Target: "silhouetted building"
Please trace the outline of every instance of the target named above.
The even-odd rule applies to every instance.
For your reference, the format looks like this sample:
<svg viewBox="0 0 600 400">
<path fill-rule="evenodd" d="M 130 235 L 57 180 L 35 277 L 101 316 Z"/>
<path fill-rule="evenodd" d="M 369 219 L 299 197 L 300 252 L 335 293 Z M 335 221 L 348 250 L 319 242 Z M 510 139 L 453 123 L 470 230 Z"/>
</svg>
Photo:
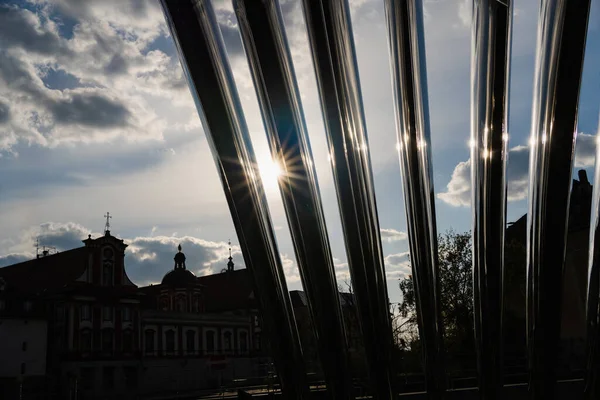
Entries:
<svg viewBox="0 0 600 400">
<path fill-rule="evenodd" d="M 138 288 L 127 276 L 124 259 L 127 245 L 123 241 L 111 235 L 107 225 L 105 235 L 94 239 L 89 236 L 82 247 L 54 254 L 44 253 L 36 259 L 0 268 L 0 354 L 11 358 L 0 367 L 0 398 L 15 398 L 20 389 L 39 398 L 130 398 L 138 395 L 188 393 L 229 383 L 236 380 L 243 380 L 249 384 L 260 384 L 271 368 L 268 345 L 263 336 L 260 316 L 253 289 L 253 280 L 248 269 L 236 269 L 231 254 L 222 273 L 197 277 L 186 267 L 186 259 L 180 245 L 174 259 L 174 267 L 169 267 L 160 284 Z M 292 296 L 303 337 L 312 337 L 311 324 L 303 292 L 293 291 Z M 360 337 L 357 323 L 348 323 L 352 344 Z M 306 354 L 317 354 L 314 337 L 305 343 Z M 354 309 L 348 307 L 353 298 L 351 294 L 343 294 L 342 301 L 346 313 Z"/>
<path fill-rule="evenodd" d="M 563 292 L 561 316 L 562 363 L 561 369 L 567 373 L 583 368 L 583 356 L 586 330 L 585 315 L 585 304 L 586 300 L 590 218 L 592 198 L 592 187 L 584 170 L 579 170 L 578 175 L 579 180 L 573 180 L 570 202 L 567 245 L 563 276 Z M 523 216 L 509 226 L 506 231 L 505 274 L 505 331 L 506 349 L 509 353 L 508 361 L 516 363 L 515 359 L 520 358 L 524 364 L 525 357 L 526 281 L 527 214 Z"/>
</svg>

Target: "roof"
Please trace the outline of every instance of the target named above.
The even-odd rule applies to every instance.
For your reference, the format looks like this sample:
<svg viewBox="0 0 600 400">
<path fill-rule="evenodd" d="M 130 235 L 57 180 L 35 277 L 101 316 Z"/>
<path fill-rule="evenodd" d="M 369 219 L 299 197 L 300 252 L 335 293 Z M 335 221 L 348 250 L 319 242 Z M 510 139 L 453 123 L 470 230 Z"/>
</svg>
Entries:
<svg viewBox="0 0 600 400">
<path fill-rule="evenodd" d="M 568 230 L 569 232 L 585 230 L 589 230 L 589 221 L 590 221 L 593 187 L 589 182 L 585 170 L 578 171 L 579 180 L 573 179 L 569 207 L 569 213 Z M 524 244 L 527 244 L 527 231 L 528 227 L 527 214 L 525 214 L 513 223 L 506 229 L 505 240 L 506 243 L 513 241 Z"/>
<path fill-rule="evenodd" d="M 199 277 L 197 279 L 199 283 L 205 286 L 203 290 L 206 312 L 216 312 L 243 309 L 253 306 L 253 300 L 251 296 L 253 292 L 253 286 L 252 277 L 250 271 L 246 269 L 239 269 L 237 270 Z"/>
<path fill-rule="evenodd" d="M 57 289 L 63 287 L 69 283 L 74 281 L 83 274 L 87 264 L 87 257 L 88 251 L 86 247 L 82 247 L 11 265 L 0 269 L 0 277 L 3 277 L 7 284 L 8 288 L 14 288 L 26 292 L 35 293 L 45 290 Z"/>
<path fill-rule="evenodd" d="M 175 287 L 180 287 L 198 284 L 196 277 L 192 272 L 186 269 L 181 268 L 177 268 L 170 271 L 163 277 L 161 284 L 170 286 Z M 183 254 L 182 252 L 177 254 Z"/>
</svg>

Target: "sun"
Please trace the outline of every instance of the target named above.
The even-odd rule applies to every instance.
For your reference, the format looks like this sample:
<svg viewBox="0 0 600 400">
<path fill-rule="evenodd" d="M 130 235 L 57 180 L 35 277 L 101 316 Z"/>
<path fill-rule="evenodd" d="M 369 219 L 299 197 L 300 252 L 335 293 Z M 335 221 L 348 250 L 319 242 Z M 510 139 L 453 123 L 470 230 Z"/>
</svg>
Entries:
<svg viewBox="0 0 600 400">
<path fill-rule="evenodd" d="M 259 161 L 258 164 L 260 174 L 265 190 L 276 191 L 278 187 L 278 178 L 283 175 L 283 171 L 280 165 L 269 157 L 266 157 Z"/>
</svg>

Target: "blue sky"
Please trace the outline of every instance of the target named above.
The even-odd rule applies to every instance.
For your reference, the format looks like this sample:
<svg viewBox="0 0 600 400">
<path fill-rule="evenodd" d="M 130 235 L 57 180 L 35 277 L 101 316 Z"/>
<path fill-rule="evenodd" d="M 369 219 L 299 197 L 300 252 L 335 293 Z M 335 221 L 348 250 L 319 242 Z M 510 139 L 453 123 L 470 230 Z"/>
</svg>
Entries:
<svg viewBox="0 0 600 400">
<path fill-rule="evenodd" d="M 88 233 L 99 234 L 104 226 L 103 214 L 109 210 L 113 215 L 111 232 L 129 243 L 126 260 L 130 277 L 139 285 L 159 281 L 171 267 L 177 244 L 182 243 L 189 265 L 198 275 L 220 271 L 226 264 L 228 238 L 233 241 L 235 262 L 243 264 L 229 213 L 205 137 L 158 3 L 138 0 L 93 2 L 32 0 L 0 3 L 0 222 L 0 266 L 33 257 L 35 239 L 63 250 L 79 246 Z M 470 229 L 469 163 L 470 0 L 425 0 L 425 31 L 438 231 Z M 399 300 L 398 278 L 409 272 L 402 188 L 397 156 L 387 41 L 382 0 L 350 0 L 363 95 L 391 300 Z M 511 76 L 509 184 L 508 221 L 514 221 L 526 211 L 528 150 L 539 1 L 517 0 L 515 4 Z M 349 278 L 314 75 L 299 0 L 281 0 L 285 22 L 313 150 L 339 281 Z M 600 0 L 593 0 L 579 114 L 576 168 L 585 168 L 592 179 L 600 104 Z M 252 83 L 230 1 L 214 1 L 254 145 L 262 167 L 268 166 L 269 153 Z M 273 182 L 266 182 L 267 193 L 289 286 L 294 289 L 301 287 L 280 196 Z"/>
</svg>

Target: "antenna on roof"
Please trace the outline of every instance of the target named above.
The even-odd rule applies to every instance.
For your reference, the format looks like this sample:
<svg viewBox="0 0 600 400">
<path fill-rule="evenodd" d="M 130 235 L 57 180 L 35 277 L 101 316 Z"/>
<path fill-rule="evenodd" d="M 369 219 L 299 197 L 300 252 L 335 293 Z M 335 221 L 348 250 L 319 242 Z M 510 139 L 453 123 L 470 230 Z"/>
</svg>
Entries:
<svg viewBox="0 0 600 400">
<path fill-rule="evenodd" d="M 39 258 L 40 257 L 39 252 L 39 237 L 36 237 L 36 246 L 35 244 L 36 250 L 36 258 Z"/>
</svg>

